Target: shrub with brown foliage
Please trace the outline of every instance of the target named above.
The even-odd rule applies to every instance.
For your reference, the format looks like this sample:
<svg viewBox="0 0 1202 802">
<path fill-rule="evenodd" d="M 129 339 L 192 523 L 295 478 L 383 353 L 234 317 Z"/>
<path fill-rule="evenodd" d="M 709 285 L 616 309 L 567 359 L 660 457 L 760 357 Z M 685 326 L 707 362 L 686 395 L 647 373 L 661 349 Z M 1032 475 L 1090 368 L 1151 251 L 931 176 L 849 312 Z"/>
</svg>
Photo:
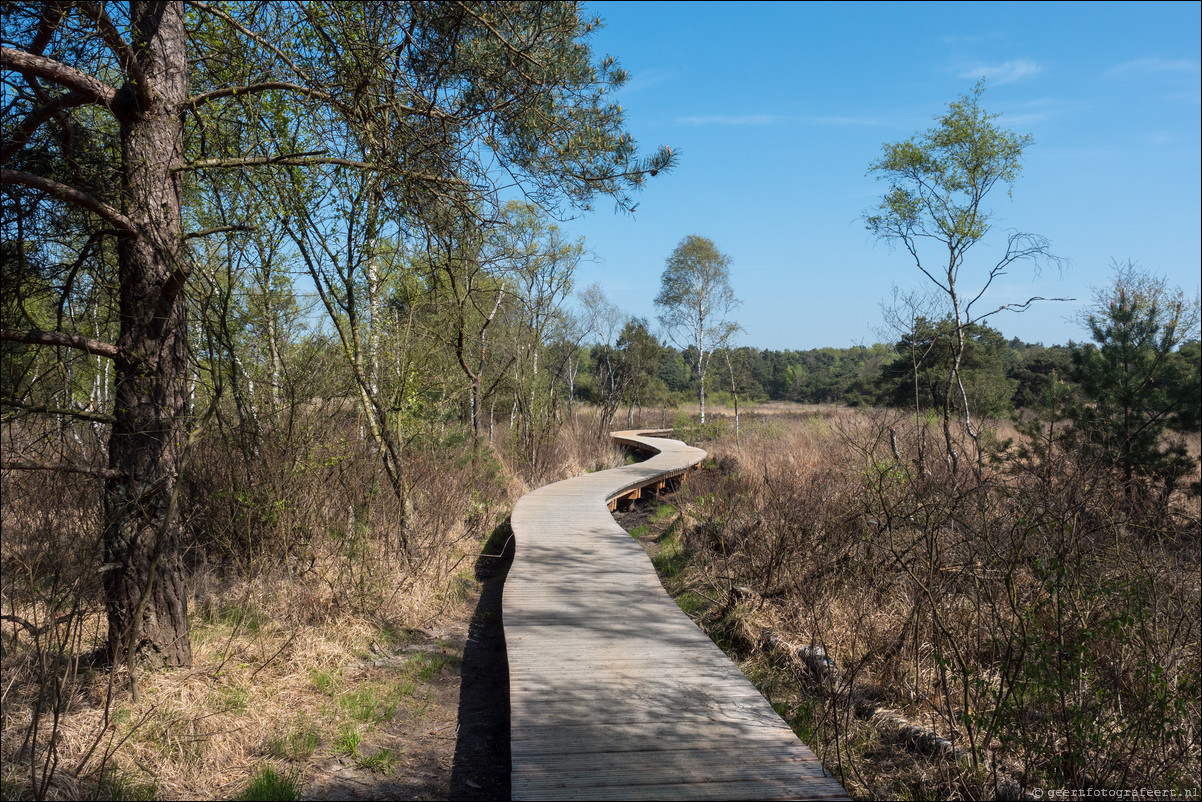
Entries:
<svg viewBox="0 0 1202 802">
<path fill-rule="evenodd" d="M 219 796 L 264 757 L 264 737 L 293 732 L 307 744 L 321 730 L 339 730 L 338 707 L 328 713 L 327 681 L 350 689 L 349 668 L 390 645 L 399 649 L 413 637 L 444 641 L 446 610 L 463 604 L 473 584 L 469 569 L 483 541 L 526 487 L 621 463 L 618 449 L 598 447 L 592 414 L 586 410 L 542 440 L 535 456 L 511 445 L 515 434 L 498 425 L 493 448 L 475 449 L 468 433 L 452 425 L 427 425 L 406 440 L 406 474 L 410 501 L 406 543 L 399 541 L 400 501 L 385 475 L 370 437 L 360 426 L 353 404 L 317 400 L 239 429 L 236 415 L 214 416 L 208 430 L 192 442 L 188 469 L 180 480 L 195 666 L 188 672 L 138 670 L 137 696 L 128 667 L 94 664 L 91 653 L 106 643 L 101 576 L 99 480 L 74 473 L 7 471 L 3 472 L 3 599 L 0 651 L 4 680 L 0 771 L 5 797 L 70 798 L 157 794 L 186 797 L 202 789 Z M 307 757 L 287 770 L 304 773 Z M 9 443 L 18 440 L 23 431 L 8 431 Z"/>
<path fill-rule="evenodd" d="M 850 790 L 866 795 L 1009 795 L 1037 787 L 1190 787 L 1199 784 L 1199 550 L 1197 504 L 1186 500 L 1156 518 L 1133 511 L 1115 472 L 1053 438 L 1042 448 L 1000 452 L 984 472 L 951 469 L 941 460 L 919 459 L 922 430 L 897 414 L 827 410 L 787 421 L 779 416 L 748 428 L 740 449 L 727 438 L 706 444 L 717 464 L 686 485 L 687 542 L 693 568 L 685 584 L 718 601 L 702 617 L 716 637 L 763 670 L 764 688 L 789 708 L 794 722 Z"/>
</svg>

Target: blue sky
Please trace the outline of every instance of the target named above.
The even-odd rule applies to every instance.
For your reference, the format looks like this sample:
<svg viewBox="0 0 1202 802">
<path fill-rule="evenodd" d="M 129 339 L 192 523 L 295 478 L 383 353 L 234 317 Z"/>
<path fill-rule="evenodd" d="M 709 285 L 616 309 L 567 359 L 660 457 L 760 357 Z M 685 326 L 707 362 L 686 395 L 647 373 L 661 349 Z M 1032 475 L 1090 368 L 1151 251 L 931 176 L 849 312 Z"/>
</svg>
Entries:
<svg viewBox="0 0 1202 802">
<path fill-rule="evenodd" d="M 902 140 L 931 126 L 948 103 L 986 76 L 985 109 L 1002 113 L 998 125 L 1035 137 L 1011 201 L 1001 190 L 989 199 L 1000 230 L 1013 228 L 1045 235 L 1068 266 L 1039 273 L 1021 264 L 988 291 L 997 305 L 1035 295 L 1077 298 L 992 319 L 1006 335 L 1049 344 L 1084 338 L 1076 314 L 1111 277 L 1111 261 L 1132 259 L 1193 295 L 1200 285 L 1200 110 L 1202 3 L 929 4 L 655 3 L 594 2 L 585 7 L 607 23 L 591 40 L 595 55 L 615 55 L 631 77 L 617 98 L 642 149 L 668 144 L 681 156 L 675 172 L 649 180 L 633 216 L 615 212 L 607 200 L 562 227 L 583 237 L 596 258 L 578 273 L 578 287 L 597 280 L 625 312 L 651 319 L 664 261 L 679 241 L 691 233 L 707 237 L 732 258 L 732 286 L 743 304 L 737 314 L 746 346 L 799 349 L 881 341 L 882 309 L 894 284 L 904 291 L 924 286 L 908 254 L 872 240 L 860 218 L 879 198 L 884 186 L 865 174 L 885 142 Z M 978 245 L 961 281 L 972 287 L 997 252 L 990 241 Z"/>
</svg>

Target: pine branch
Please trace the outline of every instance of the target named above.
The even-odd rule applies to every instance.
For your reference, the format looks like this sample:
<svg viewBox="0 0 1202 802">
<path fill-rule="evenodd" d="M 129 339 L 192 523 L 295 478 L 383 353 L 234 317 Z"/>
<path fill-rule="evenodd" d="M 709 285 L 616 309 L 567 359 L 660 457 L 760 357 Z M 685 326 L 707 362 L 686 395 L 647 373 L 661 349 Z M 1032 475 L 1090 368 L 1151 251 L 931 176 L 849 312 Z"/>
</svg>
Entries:
<svg viewBox="0 0 1202 802">
<path fill-rule="evenodd" d="M 181 111 L 193 111 L 206 104 L 227 97 L 234 97 L 276 90 L 285 91 L 325 101 L 337 105 L 338 100 L 327 92 L 297 84 L 283 81 L 266 81 L 258 83 L 238 86 L 225 87 L 191 98 L 181 106 Z M 389 103 L 388 106 L 405 113 L 437 119 L 453 119 L 453 115 L 449 115 L 430 104 L 428 109 L 424 111 L 406 104 Z"/>
<path fill-rule="evenodd" d="M 545 65 L 525 51 L 516 47 L 500 32 L 484 18 L 478 15 L 466 4 L 462 2 L 455 2 L 461 9 L 494 35 L 501 45 L 512 54 L 526 61 L 546 73 Z M 540 85 L 544 82 L 535 79 L 519 69 L 519 74 L 526 80 L 533 84 Z"/>
<path fill-rule="evenodd" d="M 115 418 L 110 415 L 82 410 L 76 410 L 50 407 L 46 405 L 28 405 L 8 399 L 0 399 L 0 406 L 9 407 L 23 412 L 56 415 L 63 415 L 98 423 L 111 424 L 115 422 Z"/>
<path fill-rule="evenodd" d="M 246 225 L 227 225 L 189 233 L 183 236 L 184 240 L 209 236 L 214 234 L 230 232 L 253 232 L 257 230 L 255 227 Z"/>
<path fill-rule="evenodd" d="M 5 341 L 26 344 L 70 347 L 87 353 L 112 359 L 119 363 L 129 363 L 128 355 L 119 347 L 113 344 L 61 331 L 21 330 L 5 330 L 0 330 L 0 341 Z"/>
<path fill-rule="evenodd" d="M 69 186 L 45 177 L 14 170 L 0 169 L 0 185 L 14 183 L 40 190 L 52 196 L 78 206 L 99 216 L 126 234 L 137 234 L 136 228 L 131 220 L 117 210 L 95 197 Z"/>
<path fill-rule="evenodd" d="M 107 84 L 74 68 L 53 59 L 6 47 L 0 47 L 0 66 L 20 73 L 24 75 L 44 78 L 88 98 L 87 102 L 110 107 L 116 95 L 116 90 Z"/>
<path fill-rule="evenodd" d="M 66 108 L 87 104 L 93 102 L 88 96 L 76 91 L 72 91 L 57 97 L 33 110 L 22 122 L 10 136 L 8 142 L 0 153 L 0 164 L 7 163 L 12 157 L 28 140 L 40 126 L 51 118 L 59 115 Z"/>
<path fill-rule="evenodd" d="M 224 87 L 189 99 L 181 107 L 181 111 L 187 111 L 194 110 L 210 102 L 224 98 L 275 90 L 287 91 L 327 101 L 334 101 L 333 97 L 325 92 L 289 82 L 279 81 L 267 81 L 243 86 Z"/>
<path fill-rule="evenodd" d="M 361 169 L 378 169 L 378 164 L 336 157 L 326 157 L 323 150 L 291 154 L 283 154 L 276 156 L 221 159 L 208 159 L 178 166 L 172 169 L 177 172 L 213 169 L 227 169 L 260 166 L 307 166 L 330 165 L 353 167 Z"/>
<path fill-rule="evenodd" d="M 349 167 L 367 170 L 381 170 L 381 164 L 337 157 L 318 156 L 319 152 L 288 154 L 271 157 L 258 157 L 202 160 L 172 168 L 176 172 L 183 172 L 213 169 L 231 169 L 264 166 L 295 166 L 304 167 L 328 165 Z M 405 178 L 431 183 L 467 187 L 471 186 L 468 182 L 460 178 L 442 177 L 426 173 L 417 173 L 405 172 L 400 175 Z"/>
<path fill-rule="evenodd" d="M 45 463 L 6 460 L 0 463 L 0 470 L 50 471 L 54 472 L 82 474 L 108 479 L 117 479 L 125 477 L 125 473 L 120 470 L 68 463 Z"/>
<path fill-rule="evenodd" d="M 127 81 L 132 84 L 142 110 L 147 111 L 152 110 L 154 103 L 154 97 L 150 89 L 151 84 L 138 62 L 133 49 L 124 39 L 103 8 L 92 2 L 83 2 L 78 5 L 83 13 L 95 22 L 104 42 L 119 60 L 126 75 Z"/>
<path fill-rule="evenodd" d="M 284 63 L 304 82 L 311 84 L 315 83 L 308 74 L 303 71 L 283 52 L 273 44 L 241 24 L 223 10 L 205 3 L 198 0 L 187 0 L 188 4 L 195 8 L 218 18 L 258 45 L 272 52 Z"/>
</svg>

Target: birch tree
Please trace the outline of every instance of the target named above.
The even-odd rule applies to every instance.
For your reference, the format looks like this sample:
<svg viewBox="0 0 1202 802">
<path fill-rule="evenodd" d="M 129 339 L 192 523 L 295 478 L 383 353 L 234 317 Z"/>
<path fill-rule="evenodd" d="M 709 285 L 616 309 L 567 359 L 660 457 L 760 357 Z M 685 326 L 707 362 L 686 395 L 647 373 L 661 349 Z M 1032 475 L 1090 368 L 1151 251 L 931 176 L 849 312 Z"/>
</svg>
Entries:
<svg viewBox="0 0 1202 802">
<path fill-rule="evenodd" d="M 729 317 L 740 304 L 729 284 L 730 257 L 720 252 L 711 240 L 691 234 L 681 241 L 668 258 L 655 304 L 661 310 L 658 318 L 668 339 L 681 350 L 694 349 L 693 369 L 697 377 L 700 421 L 705 422 L 706 381 L 713 353 L 725 347 L 739 330 L 739 325 Z"/>
<path fill-rule="evenodd" d="M 1023 311 L 1040 300 L 1063 300 L 1037 297 L 990 308 L 984 297 L 988 289 L 1017 263 L 1052 260 L 1047 239 L 1039 235 L 1015 230 L 1006 232 L 998 255 L 970 274 L 965 263 L 970 252 L 990 234 L 995 214 L 986 204 L 993 191 L 1005 185 L 1008 196 L 1021 173 L 1023 152 L 1034 138 L 1003 129 L 993 122 L 1000 115 L 987 112 L 980 103 L 985 87 L 981 80 L 970 93 L 957 98 L 929 131 L 904 141 L 884 145 L 881 158 L 872 164 L 868 173 L 888 182 L 889 188 L 878 207 L 865 215 L 866 228 L 880 239 L 901 244 L 919 270 L 945 298 L 952 323 L 952 356 L 941 392 L 945 454 L 949 466 L 955 471 L 961 453 L 952 429 L 952 416 L 958 417 L 974 446 L 976 468 L 983 467 L 978 428 L 963 381 L 962 370 L 968 327 L 1004 310 Z"/>
</svg>

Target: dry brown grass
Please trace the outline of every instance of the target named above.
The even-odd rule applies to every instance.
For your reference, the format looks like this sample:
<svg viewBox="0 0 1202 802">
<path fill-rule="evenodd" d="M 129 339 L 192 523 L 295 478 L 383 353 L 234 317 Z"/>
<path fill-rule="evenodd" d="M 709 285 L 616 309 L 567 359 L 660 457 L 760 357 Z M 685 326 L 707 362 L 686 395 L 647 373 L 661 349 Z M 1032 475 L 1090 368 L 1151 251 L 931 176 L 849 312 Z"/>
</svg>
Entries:
<svg viewBox="0 0 1202 802">
<path fill-rule="evenodd" d="M 328 531 L 305 539 L 306 557 L 275 564 L 263 552 L 246 561 L 247 571 L 202 562 L 191 575 L 190 625 L 195 663 L 189 671 L 138 671 L 138 701 L 133 701 L 126 668 L 92 670 L 71 664 L 105 642 L 103 619 L 97 608 L 98 588 L 78 583 L 56 596 L 45 592 L 48 563 L 34 564 L 20 547 L 39 532 L 22 525 L 13 477 L 5 477 L 5 611 L 38 624 L 77 604 L 84 613 L 36 638 L 15 623 L 4 626 L 4 697 L 3 752 L 5 798 L 36 797 L 67 799 L 92 797 L 227 798 L 240 794 L 254 770 L 269 763 L 308 782 L 317 782 L 334 759 L 355 768 L 386 748 L 374 766 L 393 774 L 404 767 L 427 773 L 438 794 L 444 794 L 454 739 L 454 698 L 438 706 L 442 716 L 450 709 L 451 722 L 430 717 L 431 697 L 447 694 L 460 657 L 476 581 L 458 565 L 479 546 L 481 532 L 461 521 L 437 544 L 445 553 L 427 553 L 407 563 L 396 558 L 392 537 L 366 529 L 338 538 Z M 363 739 L 356 755 L 345 754 L 337 739 L 350 727 Z M 440 759 L 422 757 L 435 738 L 444 741 Z M 25 740 L 36 717 L 40 732 L 32 749 Z M 28 565 L 29 583 L 11 572 Z M 86 555 L 75 555 L 77 565 L 90 564 Z M 57 769 L 51 777 L 42 770 L 52 763 Z M 336 527 L 355 526 L 342 516 Z"/>
<path fill-rule="evenodd" d="M 124 669 L 118 669 L 113 690 L 108 687 L 109 672 L 95 671 L 80 678 L 72 706 L 62 716 L 57 749 L 62 770 L 48 798 L 80 798 L 93 795 L 99 779 L 101 795 L 125 796 L 152 787 L 157 798 L 229 798 L 240 793 L 254 769 L 269 762 L 310 781 L 322 773 L 320 764 L 342 754 L 337 738 L 344 727 L 354 727 L 364 739 L 357 755 L 342 755 L 349 766 L 389 747 L 400 761 L 409 761 L 395 742 L 397 733 L 412 732 L 414 742 L 441 726 L 441 737 L 454 741 L 446 722 L 423 719 L 430 696 L 441 692 L 439 673 L 454 671 L 463 646 L 457 634 L 470 610 L 466 602 L 472 587 L 464 581 L 460 594 L 445 603 L 440 593 L 427 593 L 422 601 L 380 611 L 393 622 L 386 625 L 352 614 L 334 614 L 310 624 L 299 620 L 288 582 L 265 576 L 256 582 L 223 582 L 221 589 L 200 587 L 192 627 L 194 662 L 192 670 L 140 672 L 138 702 L 125 690 Z M 5 720 L 5 742 L 17 746 L 33 712 L 31 706 L 12 703 Z M 23 682 L 20 653 L 6 656 L 5 674 L 11 684 Z M 434 619 L 447 631 L 422 630 L 415 625 Z M 20 763 L 6 749 L 6 763 L 10 771 Z M 102 740 L 89 761 L 84 759 L 98 736 Z M 435 651 L 404 651 L 412 643 Z M 426 666 L 437 670 L 427 679 L 419 677 Z M 391 657 L 383 667 L 370 664 Z M 356 705 L 374 707 L 363 714 Z M 15 784 L 20 775 L 5 778 Z"/>
<path fill-rule="evenodd" d="M 1058 737 L 1083 712 L 1156 754 L 1161 774 L 1128 755 L 1129 779 L 1178 785 L 1197 780 L 1198 596 L 1197 513 L 1157 530 L 1096 504 L 1114 490 L 1086 465 L 1064 462 L 1040 496 L 1000 492 L 1039 475 L 989 467 L 990 492 L 893 464 L 888 430 L 897 431 L 903 456 L 912 461 L 915 437 L 903 417 L 837 408 L 774 404 L 770 413 L 744 412 L 744 436 L 736 444 L 724 409 L 702 434 L 714 465 L 685 487 L 684 516 L 657 559 L 680 568 L 675 587 L 717 639 L 733 652 L 849 788 L 859 796 L 989 795 L 1016 775 L 1028 787 L 1067 770 L 1050 759 L 1066 746 Z M 190 613 L 195 661 L 192 670 L 138 672 L 140 696 L 134 703 L 125 667 L 89 669 L 81 659 L 105 641 L 96 569 L 98 512 L 94 479 L 48 474 L 3 474 L 3 714 L 0 777 L 6 797 L 101 798 L 225 798 L 239 794 L 255 770 L 273 765 L 318 795 L 444 797 L 454 744 L 457 665 L 478 584 L 469 570 L 482 541 L 516 496 L 544 482 L 621 463 L 621 453 L 599 446 L 589 410 L 529 452 L 505 426 L 496 428 L 492 451 L 474 458 L 463 438 L 414 445 L 409 465 L 417 513 L 411 552 L 400 556 L 395 535 L 396 503 L 353 419 L 326 418 L 283 442 L 205 442 L 184 505 L 190 540 Z M 896 724 L 869 712 L 893 711 L 938 736 L 956 737 L 965 687 L 976 704 L 1001 684 L 1041 680 L 1004 654 L 1016 641 L 1015 617 L 981 615 L 1006 599 L 973 588 L 997 588 L 998 555 L 1010 553 L 1013 595 L 1047 639 L 1045 547 L 1016 552 L 1019 518 L 1054 509 L 1090 537 L 1059 540 L 1061 552 L 1081 557 L 1063 590 L 1084 603 L 1067 623 L 1119 622 L 1071 632 L 1076 642 L 1115 657 L 1090 668 L 1126 695 L 1060 708 L 1031 699 L 1010 709 L 1026 716 L 982 748 L 997 776 L 905 746 Z M 1145 710 L 1148 692 L 1168 688 L 1173 710 L 1133 734 L 1114 713 L 1116 702 Z M 770 630 L 794 645 L 821 646 L 834 658 L 838 674 L 823 680 L 806 662 L 764 641 Z M 946 649 L 954 636 L 970 660 L 969 684 L 948 667 Z M 906 571 L 925 566 L 937 580 L 936 605 L 921 605 L 922 586 Z M 1080 749 L 1099 782 L 1113 781 L 1113 764 Z M 1171 684 L 1139 685 L 1151 665 Z M 1107 588 L 1138 614 L 1122 620 Z M 916 561 L 926 537 L 942 550 Z"/>
<path fill-rule="evenodd" d="M 521 432 L 498 426 L 490 448 L 502 463 L 510 482 L 509 487 L 511 497 L 515 499 L 529 491 L 550 482 L 592 471 L 603 470 L 623 463 L 624 456 L 608 437 L 598 437 L 597 409 L 578 403 L 573 413 L 566 415 L 562 423 L 549 428 L 537 441 L 532 452 L 522 438 Z"/>
<path fill-rule="evenodd" d="M 938 431 L 927 432 L 925 465 L 917 466 L 919 433 L 901 413 L 807 407 L 746 416 L 740 444 L 726 420 L 703 430 L 712 466 L 687 484 L 675 502 L 685 514 L 671 545 L 684 555 L 671 565 L 669 584 L 711 634 L 739 660 L 855 797 L 894 798 L 986 797 L 1022 793 L 1038 787 L 1193 787 L 1199 782 L 1199 589 L 1197 500 L 1181 497 L 1169 514 L 1132 506 L 1112 473 L 1080 454 L 1054 449 L 1040 457 L 1010 451 L 977 477 L 969 470 L 948 472 Z M 1011 426 L 995 424 L 986 442 L 1000 442 L 1020 435 Z M 819 658 L 833 658 L 831 672 Z"/>
<path fill-rule="evenodd" d="M 184 489 L 194 665 L 187 670 L 137 670 L 139 697 L 134 701 L 126 668 L 88 668 L 86 656 L 105 643 L 102 597 L 96 575 L 100 515 L 96 481 L 76 476 L 4 472 L 3 614 L 38 626 L 58 620 L 37 637 L 13 619 L 2 623 L 3 711 L 0 777 L 7 798 L 228 798 L 241 793 L 256 770 L 272 765 L 318 795 L 446 798 L 455 743 L 458 667 L 479 585 L 471 570 L 482 544 L 521 492 L 542 482 L 621 463 L 617 449 L 599 447 L 588 411 L 546 441 L 533 466 L 510 450 L 510 432 L 498 426 L 493 447 L 473 457 L 469 439 L 451 432 L 441 442 L 412 442 L 407 466 L 415 512 L 409 554 L 401 554 L 395 530 L 400 508 L 352 414 L 323 408 L 310 411 L 283 436 L 201 441 Z"/>
</svg>

